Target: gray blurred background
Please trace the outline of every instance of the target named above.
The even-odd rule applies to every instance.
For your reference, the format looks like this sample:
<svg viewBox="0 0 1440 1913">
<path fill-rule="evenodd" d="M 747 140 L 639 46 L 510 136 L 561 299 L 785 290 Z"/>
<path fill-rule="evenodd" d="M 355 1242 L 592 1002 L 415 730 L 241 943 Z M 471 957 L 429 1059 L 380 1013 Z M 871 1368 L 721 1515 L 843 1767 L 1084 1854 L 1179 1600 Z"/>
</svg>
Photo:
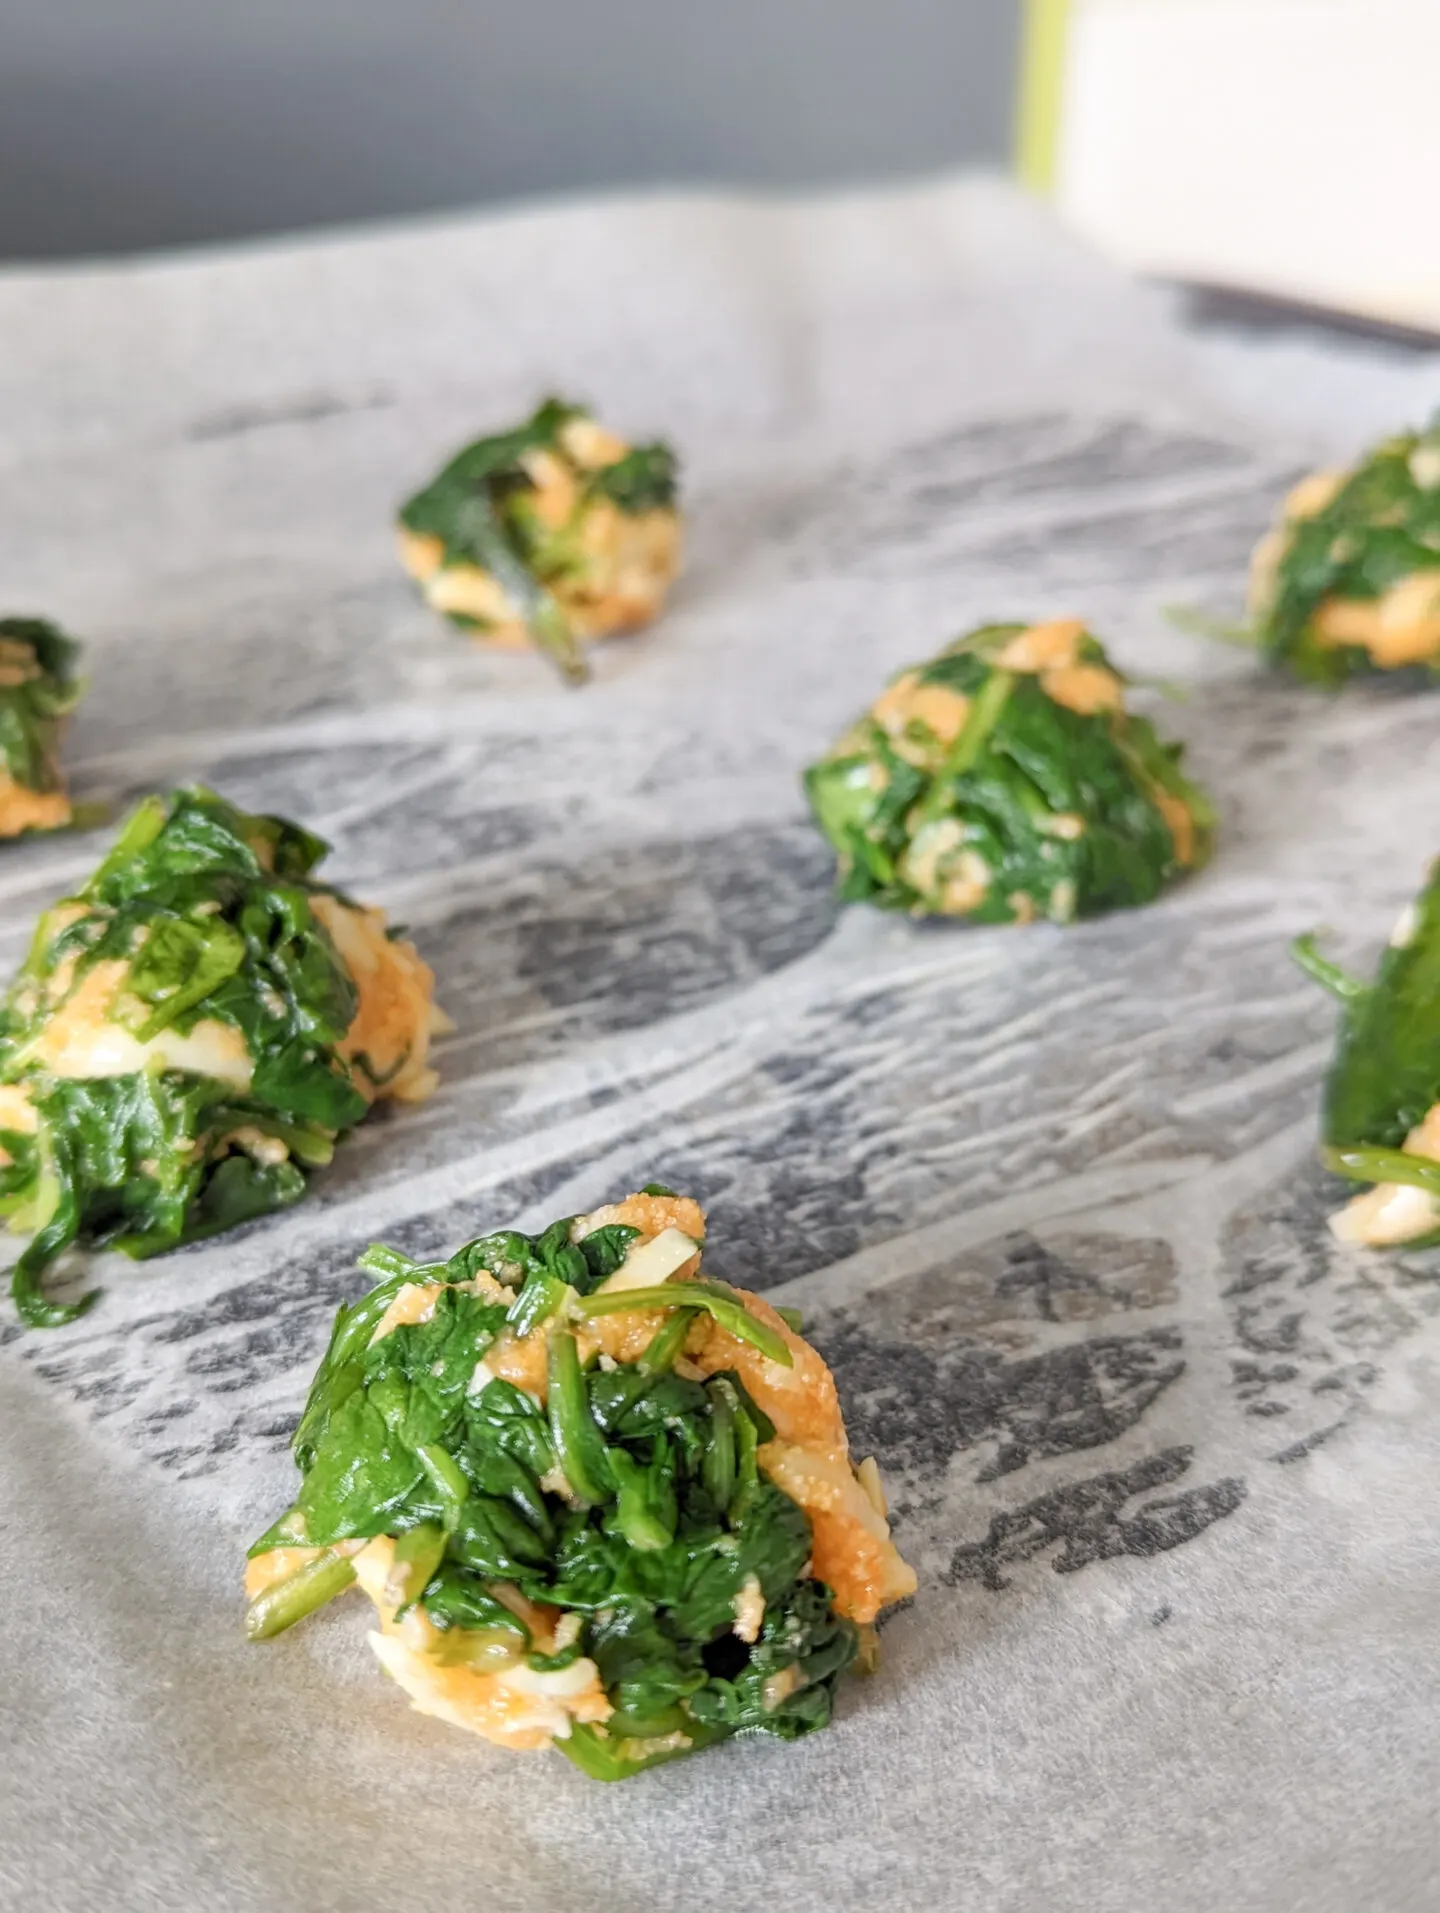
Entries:
<svg viewBox="0 0 1440 1913">
<path fill-rule="evenodd" d="M 36 258 L 185 244 L 546 193 L 658 181 L 787 186 L 929 171 L 974 159 L 1003 159 L 1008 146 L 1019 9 L 1014 0 L 545 0 L 0 0 L 0 258 Z"/>
</svg>

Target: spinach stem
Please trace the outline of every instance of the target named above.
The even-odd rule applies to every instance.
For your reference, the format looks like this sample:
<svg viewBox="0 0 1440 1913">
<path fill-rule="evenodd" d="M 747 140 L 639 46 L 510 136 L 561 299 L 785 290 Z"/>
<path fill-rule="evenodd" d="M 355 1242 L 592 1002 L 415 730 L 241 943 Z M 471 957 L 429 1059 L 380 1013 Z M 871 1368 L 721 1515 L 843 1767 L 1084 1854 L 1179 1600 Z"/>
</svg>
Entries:
<svg viewBox="0 0 1440 1913">
<path fill-rule="evenodd" d="M 542 599 L 530 613 L 527 623 L 539 647 L 552 659 L 564 682 L 572 686 L 583 685 L 591 677 L 591 670 L 580 649 L 574 634 L 560 607 L 549 593 L 545 592 Z"/>
<path fill-rule="evenodd" d="M 356 1579 L 352 1559 L 327 1548 L 284 1579 L 266 1590 L 252 1601 L 246 1615 L 246 1635 L 252 1641 L 266 1640 L 289 1628 L 345 1590 Z"/>
<path fill-rule="evenodd" d="M 469 1493 L 469 1484 L 458 1465 L 444 1448 L 437 1443 L 425 1443 L 416 1447 L 414 1451 L 429 1480 L 440 1497 L 443 1509 L 443 1526 L 452 1531 L 458 1523 L 461 1511 Z"/>
<path fill-rule="evenodd" d="M 1321 956 L 1316 948 L 1316 933 L 1311 932 L 1295 937 L 1290 946 L 1290 955 L 1298 967 L 1336 999 L 1344 1003 L 1356 1003 L 1369 993 L 1369 985 L 1351 976 L 1334 963 Z"/>
<path fill-rule="evenodd" d="M 649 1344 L 640 1359 L 639 1366 L 646 1375 L 656 1375 L 670 1371 L 682 1348 L 696 1310 L 677 1307 Z"/>
<path fill-rule="evenodd" d="M 557 1460 L 574 1495 L 583 1502 L 598 1503 L 605 1499 L 612 1483 L 606 1444 L 593 1417 L 574 1335 L 561 1329 L 551 1336 L 548 1354 L 548 1415 Z"/>
<path fill-rule="evenodd" d="M 742 1520 L 758 1488 L 759 1483 L 758 1460 L 758 1434 L 751 1416 L 741 1407 L 734 1413 L 734 1429 L 736 1440 L 736 1485 L 727 1510 L 727 1519 L 732 1528 Z"/>
<path fill-rule="evenodd" d="M 705 1488 L 720 1511 L 728 1511 L 734 1492 L 736 1479 L 736 1398 L 734 1388 L 719 1380 L 707 1383 L 706 1392 L 711 1407 L 706 1447 L 702 1462 L 702 1478 Z"/>
<path fill-rule="evenodd" d="M 769 1359 L 785 1367 L 794 1366 L 792 1353 L 781 1335 L 757 1319 L 733 1293 L 717 1284 L 701 1280 L 596 1294 L 582 1299 L 576 1307 L 581 1320 L 634 1309 L 693 1307 L 704 1309 L 735 1337 L 755 1347 Z"/>
<path fill-rule="evenodd" d="M 1260 634 L 1254 625 L 1234 623 L 1212 618 L 1190 606 L 1180 605 L 1169 605 L 1162 608 L 1162 614 L 1172 627 L 1188 635 L 1214 640 L 1253 650 L 1259 647 Z"/>
<path fill-rule="evenodd" d="M 397 1611 L 408 1607 L 419 1598 L 441 1564 L 446 1549 L 446 1531 L 439 1523 L 425 1522 L 405 1531 L 397 1539 L 385 1596 Z"/>
<path fill-rule="evenodd" d="M 990 675 L 974 699 L 960 731 L 940 767 L 934 774 L 929 791 L 918 807 L 920 823 L 931 822 L 946 814 L 953 801 L 951 786 L 956 779 L 970 770 L 995 727 L 1016 684 L 1016 673 L 998 667 Z"/>
<path fill-rule="evenodd" d="M 1392 1183 L 1416 1187 L 1440 1199 L 1440 1163 L 1429 1158 L 1397 1150 L 1363 1146 L 1353 1147 L 1332 1147 L 1322 1148 L 1321 1155 L 1324 1165 L 1334 1173 L 1353 1180 L 1371 1183 Z"/>
</svg>

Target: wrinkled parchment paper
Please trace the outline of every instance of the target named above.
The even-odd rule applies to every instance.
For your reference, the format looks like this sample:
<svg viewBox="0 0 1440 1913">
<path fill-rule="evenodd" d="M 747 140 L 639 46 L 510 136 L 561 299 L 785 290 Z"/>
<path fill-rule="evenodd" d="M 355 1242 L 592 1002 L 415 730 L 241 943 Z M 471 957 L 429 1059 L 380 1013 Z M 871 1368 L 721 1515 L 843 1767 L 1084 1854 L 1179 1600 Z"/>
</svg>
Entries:
<svg viewBox="0 0 1440 1913">
<path fill-rule="evenodd" d="M 0 532 L 4 609 L 55 614 L 88 640 L 93 686 L 70 740 L 77 796 L 113 800 L 193 777 L 333 838 L 333 876 L 410 926 L 456 1022 L 432 1104 L 367 1125 L 294 1213 L 148 1266 L 106 1261 L 104 1302 L 72 1329 L 3 1336 L 0 1902 L 60 1909 L 505 1908 L 524 1913 L 780 1908 L 1382 1913 L 1437 1904 L 1440 1262 L 1366 1258 L 1333 1245 L 1311 1145 L 1333 1014 L 1285 957 L 1294 932 L 1327 922 L 1340 954 L 1368 962 L 1440 841 L 1440 700 L 1362 684 L 1333 699 L 1258 678 L 1246 656 L 1177 633 L 1162 612 L 1176 602 L 1234 615 L 1248 546 L 1299 471 L 1429 410 L 1440 370 L 1351 348 L 1187 339 L 1163 299 L 1114 277 L 1000 184 L 968 182 L 802 203 L 663 198 L 445 222 L 163 262 L 0 276 Z M 241 1638 L 241 1552 L 290 1497 L 286 1437 L 337 1302 L 364 1288 L 352 1258 L 373 1237 L 436 1253 L 483 1229 L 586 1209 L 655 1177 L 708 1203 L 712 1270 L 798 1306 L 838 1372 L 858 1452 L 878 1454 L 921 1595 L 887 1624 L 879 1677 L 849 1686 L 835 1728 L 795 1748 L 742 1743 L 608 1790 L 553 1756 L 516 1758 L 412 1713 L 372 1660 L 357 1599 L 263 1649 Z M 1134 672 L 1190 687 L 1162 716 L 1217 799 L 1224 828 L 1214 867 L 1157 907 L 1066 930 L 923 926 L 833 904 L 829 856 L 803 814 L 797 772 L 893 671 L 975 620 L 1081 613 Z M 567 693 L 537 660 L 481 653 L 421 610 L 391 557 L 391 508 L 465 437 L 506 424 L 549 388 L 590 399 L 617 428 L 679 443 L 692 522 L 687 572 L 661 627 L 598 651 L 596 683 Z M 36 911 L 88 870 L 103 839 L 74 835 L 0 850 L 4 962 L 19 958 Z"/>
</svg>

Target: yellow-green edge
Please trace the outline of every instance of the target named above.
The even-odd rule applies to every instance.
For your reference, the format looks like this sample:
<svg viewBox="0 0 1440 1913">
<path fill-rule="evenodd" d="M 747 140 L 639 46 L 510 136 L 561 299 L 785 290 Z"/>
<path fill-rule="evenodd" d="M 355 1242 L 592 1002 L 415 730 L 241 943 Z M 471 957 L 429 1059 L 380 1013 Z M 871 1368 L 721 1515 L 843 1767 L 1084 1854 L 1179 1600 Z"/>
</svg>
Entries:
<svg viewBox="0 0 1440 1913">
<path fill-rule="evenodd" d="M 1023 0 L 1023 7 L 1014 157 L 1016 174 L 1027 188 L 1043 195 L 1053 190 L 1056 174 L 1071 7 L 1071 0 Z"/>
</svg>

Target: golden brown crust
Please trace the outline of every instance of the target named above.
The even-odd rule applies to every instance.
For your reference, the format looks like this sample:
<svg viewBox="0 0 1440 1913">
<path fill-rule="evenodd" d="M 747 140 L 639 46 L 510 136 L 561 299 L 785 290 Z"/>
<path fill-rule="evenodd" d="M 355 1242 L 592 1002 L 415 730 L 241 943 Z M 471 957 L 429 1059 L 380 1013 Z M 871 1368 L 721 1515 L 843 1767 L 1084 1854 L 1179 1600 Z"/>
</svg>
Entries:
<svg viewBox="0 0 1440 1913">
<path fill-rule="evenodd" d="M 349 905 L 322 891 L 311 898 L 313 911 L 328 931 L 356 985 L 359 1001 L 354 1020 L 336 1049 L 353 1064 L 355 1085 L 371 1102 L 386 1099 L 415 1103 L 429 1097 L 439 1082 L 427 1059 L 436 1022 L 433 974 L 410 941 L 387 937 L 384 911 Z"/>
<path fill-rule="evenodd" d="M 15 837 L 27 830 L 50 830 L 64 827 L 71 822 L 73 813 L 69 797 L 62 788 L 42 793 L 17 782 L 6 772 L 0 769 L 0 838 Z"/>
</svg>

